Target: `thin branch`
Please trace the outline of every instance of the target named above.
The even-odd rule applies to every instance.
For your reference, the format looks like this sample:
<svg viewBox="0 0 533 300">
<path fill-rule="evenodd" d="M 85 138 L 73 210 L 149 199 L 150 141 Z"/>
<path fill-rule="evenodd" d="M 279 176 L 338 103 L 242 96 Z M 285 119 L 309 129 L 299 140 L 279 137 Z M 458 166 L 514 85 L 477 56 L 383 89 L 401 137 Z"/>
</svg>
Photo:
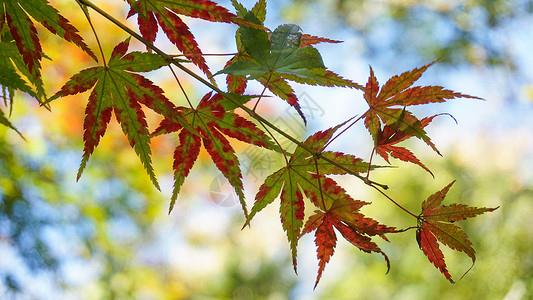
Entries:
<svg viewBox="0 0 533 300">
<path fill-rule="evenodd" d="M 324 146 L 322 150 L 323 150 L 329 145 L 337 138 L 350 128 L 356 123 L 363 117 L 363 115 L 361 116 L 355 120 L 349 125 L 334 137 L 327 142 Z"/>
<path fill-rule="evenodd" d="M 374 188 L 394 204 L 407 213 L 415 218 L 419 219 L 418 218 L 418 216 L 414 214 L 405 208 L 394 200 L 384 192 L 378 188 L 378 187 L 373 184 L 369 183 L 370 181 L 366 183 Z"/>
<path fill-rule="evenodd" d="M 196 53 L 188 53 L 187 56 L 234 56 L 238 54 L 240 53 L 223 53 L 219 54 L 215 53 L 214 54 Z M 183 54 L 179 54 L 175 55 L 169 55 L 172 57 L 184 57 L 187 55 Z"/>
</svg>

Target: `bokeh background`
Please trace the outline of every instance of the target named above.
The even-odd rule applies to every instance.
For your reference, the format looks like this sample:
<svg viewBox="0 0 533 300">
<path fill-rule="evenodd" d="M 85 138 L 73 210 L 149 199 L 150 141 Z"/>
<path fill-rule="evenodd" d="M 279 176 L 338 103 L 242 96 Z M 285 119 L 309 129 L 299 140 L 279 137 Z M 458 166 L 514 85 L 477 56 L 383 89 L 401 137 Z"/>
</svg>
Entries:
<svg viewBox="0 0 533 300">
<path fill-rule="evenodd" d="M 421 115 L 447 112 L 457 118 L 439 117 L 429 126 L 429 133 L 444 157 L 438 156 L 419 140 L 407 143 L 435 175 L 434 179 L 419 167 L 393 161 L 396 168 L 376 170 L 374 180 L 390 185 L 389 195 L 416 213 L 422 201 L 453 180 L 457 180 L 445 201 L 500 209 L 461 224 L 477 250 L 477 263 L 467 275 L 453 286 L 436 270 L 418 248 L 413 231 L 390 236 L 391 243 L 379 242 L 393 263 L 389 275 L 380 255 L 367 255 L 341 239 L 317 289 L 312 291 L 318 265 L 312 235 L 302 238 L 299 248 L 299 275 L 293 273 L 288 245 L 280 224 L 276 203 L 259 214 L 248 228 L 241 230 L 244 219 L 230 187 L 204 152 L 187 179 L 172 214 L 166 214 L 172 189 L 172 153 L 177 141 L 172 135 L 152 139 L 154 164 L 163 192 L 155 191 L 114 119 L 79 182 L 75 182 L 82 151 L 82 124 L 88 93 L 54 101 L 49 112 L 24 95 L 16 95 L 11 120 L 27 140 L 1 126 L 0 132 L 0 299 L 431 299 L 533 299 L 533 47 L 533 1 L 512 0 L 428 1 L 312 0 L 268 0 L 266 25 L 272 29 L 281 23 L 296 23 L 307 33 L 344 41 L 336 45 L 318 45 L 328 68 L 363 85 L 372 66 L 381 84 L 391 76 L 440 59 L 421 79 L 419 84 L 444 86 L 460 92 L 481 97 L 486 101 L 460 100 L 418 108 Z M 294 86 L 310 123 L 306 129 L 282 101 L 270 101 L 262 107 L 265 114 L 282 128 L 301 138 L 339 123 L 366 110 L 361 92 L 352 90 Z M 93 63 L 84 53 L 37 26 L 47 55 L 52 59 L 43 61 L 45 85 L 51 95 L 72 75 Z M 363 211 L 385 224 L 402 228 L 416 225 L 413 219 L 353 178 L 337 178 L 356 199 L 374 202 Z M 247 198 L 250 205 L 261 181 L 281 165 L 280 160 L 242 144 L 236 144 L 244 175 Z M 229 53 L 234 51 L 234 26 L 186 19 L 205 53 Z M 368 159 L 372 142 L 360 124 L 331 147 Z M 55 0 L 51 2 L 79 29 L 89 45 L 96 50 L 96 40 L 75 1 Z M 107 52 L 128 36 L 92 12 L 93 21 Z M 165 89 L 167 96 L 178 105 L 185 99 L 168 72 L 162 71 L 147 75 Z M 468 256 L 444 249 L 448 266 L 456 280 L 471 266 Z M 128 11 L 123 1 L 93 1 L 122 21 Z M 197 101 L 207 90 L 182 73 L 178 75 L 189 96 Z M 225 57 L 209 57 L 212 70 L 223 68 Z M 163 37 L 157 40 L 158 46 L 176 52 Z M 159 120 L 151 115 L 148 122 L 154 129 Z M 250 93 L 261 91 L 259 86 L 251 84 Z M 135 19 L 124 21 L 134 28 Z M 218 3 L 230 8 L 229 0 Z"/>
</svg>

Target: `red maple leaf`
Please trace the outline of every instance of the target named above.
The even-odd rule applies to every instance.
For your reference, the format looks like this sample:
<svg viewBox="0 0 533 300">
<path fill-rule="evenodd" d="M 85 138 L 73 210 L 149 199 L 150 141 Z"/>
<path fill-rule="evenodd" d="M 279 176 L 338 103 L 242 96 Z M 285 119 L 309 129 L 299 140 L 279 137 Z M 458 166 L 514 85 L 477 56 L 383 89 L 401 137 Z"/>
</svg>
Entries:
<svg viewBox="0 0 533 300">
<path fill-rule="evenodd" d="M 377 252 L 383 255 L 387 263 L 387 273 L 390 266 L 389 259 L 370 237 L 378 235 L 388 241 L 384 234 L 389 233 L 397 232 L 395 228 L 385 226 L 370 218 L 366 217 L 358 211 L 361 207 L 370 203 L 353 199 L 339 186 L 332 179 L 322 176 L 315 176 L 319 181 L 320 191 L 317 195 L 313 190 L 305 193 L 319 209 L 315 211 L 315 214 L 309 217 L 302 231 L 302 235 L 311 232 L 315 230 L 315 243 L 317 247 L 317 257 L 319 261 L 319 268 L 315 286 L 316 288 L 326 264 L 329 260 L 334 251 L 336 244 L 336 236 L 333 228 L 338 230 L 345 239 L 361 250 L 367 253 Z"/>
<path fill-rule="evenodd" d="M 247 81 L 245 76 L 239 76 L 228 74 L 226 78 L 227 87 L 229 92 L 243 95 L 247 86 Z M 225 66 L 226 67 L 230 66 L 233 62 L 238 60 L 238 56 L 235 56 L 235 57 L 228 61 Z"/>
<path fill-rule="evenodd" d="M 439 242 L 457 251 L 463 252 L 471 258 L 472 262 L 472 266 L 464 273 L 466 274 L 472 267 L 476 261 L 475 251 L 465 232 L 458 226 L 453 223 L 475 217 L 486 212 L 493 211 L 498 208 L 482 208 L 472 207 L 462 204 L 458 204 L 454 203 L 448 206 L 441 206 L 442 201 L 455 181 L 453 181 L 441 190 L 432 195 L 422 203 L 422 211 L 418 217 L 417 241 L 422 251 L 440 272 L 452 283 L 454 283 L 449 272 L 448 272 L 443 254 L 439 247 Z"/>
<path fill-rule="evenodd" d="M 314 36 L 307 34 L 302 34 L 299 47 L 304 47 L 309 46 L 320 43 L 340 43 L 343 41 L 334 40 L 326 38 Z"/>
<path fill-rule="evenodd" d="M 52 6 L 46 0 L 16 1 L 11 0 L 9 1 L 1 1 L 0 6 L 4 6 L 0 11 L 0 20 L 7 20 L 7 24 L 11 35 L 15 42 L 32 78 L 31 79 L 37 90 L 37 96 L 40 98 L 45 96 L 41 74 L 41 61 L 43 53 L 38 35 L 37 30 L 29 16 L 44 26 L 48 31 L 59 36 L 65 40 L 73 43 L 84 51 L 96 61 L 98 60 L 95 55 L 85 43 L 79 34 L 77 29 Z"/>
<path fill-rule="evenodd" d="M 440 102 L 444 102 L 448 99 L 459 98 L 469 98 L 480 99 L 480 98 L 459 93 L 447 90 L 440 86 L 419 86 L 411 87 L 414 83 L 434 62 L 429 64 L 390 78 L 381 89 L 372 69 L 370 67 L 370 76 L 364 90 L 364 97 L 369 106 L 369 108 L 363 116 L 366 127 L 377 144 L 382 123 L 389 126 L 394 130 L 400 131 L 423 140 L 438 153 L 437 149 L 425 132 L 422 124 L 412 113 L 405 109 L 408 106 Z"/>
<path fill-rule="evenodd" d="M 128 0 L 131 7 L 128 17 L 138 14 L 138 21 L 139 29 L 143 37 L 152 44 L 155 41 L 159 26 L 170 40 L 182 53 L 202 70 L 208 77 L 212 76 L 194 36 L 185 23 L 178 15 L 182 15 L 214 22 L 219 22 L 232 23 L 245 26 L 250 26 L 258 28 L 262 27 L 242 19 L 231 13 L 225 8 L 209 0 L 177 0 L 173 1 L 155 0 Z"/>
<path fill-rule="evenodd" d="M 338 152 L 323 151 L 325 146 L 332 137 L 334 133 L 343 123 L 327 130 L 317 132 L 306 139 L 302 146 L 297 147 L 289 160 L 287 165 L 267 177 L 256 195 L 255 202 L 246 225 L 260 211 L 280 196 L 280 216 L 283 228 L 286 233 L 291 249 L 294 269 L 296 270 L 297 245 L 305 218 L 305 208 L 304 195 L 313 201 L 316 206 L 322 209 L 328 205 L 335 203 L 339 204 L 346 200 L 339 199 L 349 197 L 342 188 L 337 185 L 335 181 L 323 176 L 330 174 L 342 175 L 347 173 L 346 169 L 356 173 L 367 172 L 369 164 L 351 155 Z M 371 227 L 380 232 L 381 228 L 360 215 L 341 217 L 342 211 L 335 211 L 334 216 L 346 222 L 351 221 L 355 229 L 358 225 L 364 227 L 360 233 L 369 232 Z M 355 211 L 365 203 L 358 201 L 345 208 L 347 212 Z M 312 155 L 304 147 L 320 152 L 320 159 Z M 345 168 L 345 170 L 334 165 L 329 161 L 333 161 Z M 348 234 L 347 228 L 342 235 Z M 369 222 L 367 226 L 362 223 Z M 354 244 L 356 238 L 352 238 Z"/>
<path fill-rule="evenodd" d="M 394 145 L 413 136 L 399 130 L 394 130 L 390 125 L 384 125 L 383 130 L 379 129 L 377 136 L 377 143 L 375 146 L 375 151 L 389 163 L 389 154 L 394 157 L 406 162 L 411 162 L 416 164 L 420 166 L 427 171 L 433 176 L 433 173 L 409 150 L 403 147 L 395 146 Z M 431 117 L 425 118 L 420 121 L 422 128 L 428 125 L 433 119 L 436 115 Z"/>
<path fill-rule="evenodd" d="M 188 130 L 180 124 L 168 119 L 163 120 L 154 133 L 155 135 L 179 131 L 179 139 L 180 143 L 176 148 L 174 154 L 174 188 L 169 212 L 172 210 L 182 185 L 198 157 L 202 143 L 217 167 L 228 180 L 239 197 L 244 213 L 248 217 L 243 190 L 242 177 L 238 159 L 234 150 L 224 135 L 228 136 L 253 145 L 270 149 L 277 149 L 277 147 L 264 132 L 259 129 L 255 124 L 232 112 L 225 109 L 223 102 L 223 96 L 219 94 L 213 95 L 211 91 L 202 98 L 196 109 L 179 107 L 180 113 L 195 131 Z"/>
<path fill-rule="evenodd" d="M 82 70 L 71 78 L 48 102 L 63 96 L 74 95 L 88 90 L 94 87 L 90 95 L 85 114 L 83 139 L 85 144 L 83 157 L 78 173 L 79 179 L 90 156 L 104 134 L 113 111 L 123 131 L 140 159 L 155 186 L 159 188 L 151 163 L 150 139 L 145 116 L 140 104 L 144 105 L 167 118 L 186 127 L 191 128 L 177 111 L 175 105 L 164 96 L 162 89 L 155 85 L 151 81 L 135 72 L 146 72 L 155 70 L 166 65 L 166 61 L 158 55 L 150 53 L 136 52 L 127 53 L 130 37 L 115 47 L 108 63 L 104 66 L 94 67 Z"/>
</svg>

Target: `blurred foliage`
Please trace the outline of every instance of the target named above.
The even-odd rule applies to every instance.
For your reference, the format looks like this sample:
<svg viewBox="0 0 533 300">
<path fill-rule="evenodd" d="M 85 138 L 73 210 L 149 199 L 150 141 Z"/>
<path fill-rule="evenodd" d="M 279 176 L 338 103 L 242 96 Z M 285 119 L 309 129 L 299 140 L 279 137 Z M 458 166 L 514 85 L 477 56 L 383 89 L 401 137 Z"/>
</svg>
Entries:
<svg viewBox="0 0 533 300">
<path fill-rule="evenodd" d="M 424 62 L 439 59 L 444 63 L 456 64 L 477 64 L 504 65 L 508 70 L 515 71 L 520 62 L 506 42 L 506 33 L 509 25 L 520 26 L 521 21 L 530 20 L 533 9 L 533 0 L 480 0 L 456 1 L 436 0 L 432 1 L 410 0 L 401 1 L 393 0 L 293 0 L 285 7 L 285 16 L 291 19 L 301 19 L 318 6 L 323 11 L 328 11 L 340 19 L 342 24 L 356 31 L 365 42 L 367 55 L 381 55 L 392 51 L 394 61 L 399 57 L 411 55 L 419 56 Z"/>
<path fill-rule="evenodd" d="M 149 228 L 159 209 L 157 202 L 149 204 L 135 187 L 134 182 L 125 183 L 118 179 L 101 174 L 89 184 L 79 184 L 73 187 L 71 174 L 67 175 L 61 168 L 73 154 L 67 150 L 59 150 L 49 143 L 40 146 L 45 148 L 43 156 L 29 155 L 20 149 L 22 145 L 8 141 L 4 129 L 0 136 L 0 200 L 0 221 L 2 225 L 1 247 L 3 251 L 11 252 L 17 260 L 10 262 L 14 264 L 1 274 L 7 291 L 38 298 L 37 291 L 31 288 L 32 283 L 28 279 L 28 274 L 53 273 L 55 289 L 68 288 L 72 283 L 68 269 L 80 262 L 83 269 L 96 262 L 105 271 L 94 278 L 86 278 L 107 286 L 101 289 L 110 297 L 115 294 L 123 294 L 128 290 L 121 287 L 117 292 L 110 277 L 123 272 L 134 273 L 140 266 L 131 259 L 133 254 L 131 249 L 150 242 Z M 109 168 L 102 164 L 102 172 L 113 174 Z M 131 235 L 140 233 L 141 239 L 133 239 Z M 144 285 L 132 285 L 131 289 L 138 288 Z M 87 274 L 75 274 L 82 277 L 91 276 Z M 100 186 L 100 190 L 91 187 Z"/>
<path fill-rule="evenodd" d="M 54 179 L 49 170 L 34 165 L 13 153 L 11 145 L 6 143 L 3 132 L 0 141 L 0 242 L 2 247 L 12 247 L 23 259 L 28 269 L 34 271 L 43 268 L 48 268 L 53 272 L 57 272 L 58 262 L 57 258 L 52 254 L 40 235 L 41 228 L 45 228 L 50 225 L 51 221 L 47 213 L 43 212 L 43 208 L 48 206 L 41 198 L 42 193 L 49 197 L 54 197 L 57 189 L 54 184 Z M 13 274 L 8 270 L 3 270 L 1 274 L 5 286 L 14 291 L 21 291 L 21 283 L 15 274 Z M 34 186 L 35 181 L 40 182 L 40 186 Z M 12 178 L 19 178 L 13 181 Z"/>
<path fill-rule="evenodd" d="M 90 171 L 78 183 L 74 183 L 75 164 L 79 159 L 79 153 L 64 148 L 58 149 L 46 140 L 31 144 L 26 144 L 3 127 L 0 136 L 0 253 L 9 253 L 0 259 L 1 271 L 0 297 L 43 299 L 56 295 L 62 297 L 85 294 L 85 299 L 251 299 L 266 299 L 273 294 L 287 295 L 295 280 L 284 278 L 288 263 L 262 256 L 253 257 L 255 269 L 250 271 L 240 258 L 246 255 L 240 241 L 223 235 L 219 238 L 210 236 L 206 238 L 192 230 L 183 233 L 184 239 L 171 240 L 181 231 L 180 225 L 170 228 L 176 233 L 162 237 L 164 229 L 172 224 L 166 213 L 166 199 L 152 188 L 140 167 L 121 164 L 113 154 L 131 150 L 126 147 L 97 156 Z M 209 268 L 223 267 L 224 272 L 196 274 L 189 268 L 173 268 L 172 259 L 164 254 L 180 247 L 188 248 L 190 252 L 209 250 L 217 258 Z M 50 281 L 46 287 L 48 294 L 32 286 L 41 276 L 48 276 Z M 239 218 L 227 226 L 236 229 L 232 236 L 237 237 L 243 221 Z M 195 228 L 202 227 L 195 217 L 179 216 L 194 224 Z M 219 226 L 219 230 L 229 230 L 223 226 Z M 255 245 L 254 252 L 261 253 Z M 188 256 L 178 260 L 190 260 Z"/>
</svg>

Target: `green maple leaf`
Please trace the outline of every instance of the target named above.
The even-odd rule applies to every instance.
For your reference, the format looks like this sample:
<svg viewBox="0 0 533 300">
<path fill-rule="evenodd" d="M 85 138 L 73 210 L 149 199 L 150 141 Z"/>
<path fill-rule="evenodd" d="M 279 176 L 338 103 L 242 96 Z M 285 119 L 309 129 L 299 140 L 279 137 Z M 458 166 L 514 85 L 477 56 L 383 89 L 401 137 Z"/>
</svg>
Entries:
<svg viewBox="0 0 533 300">
<path fill-rule="evenodd" d="M 13 107 L 15 91 L 21 91 L 26 93 L 39 100 L 39 96 L 34 88 L 30 87 L 25 79 L 21 75 L 21 74 L 31 79 L 31 75 L 25 63 L 13 40 L 12 42 L 0 42 L 0 90 L 1 88 L 0 96 L 3 100 L 4 104 L 9 108 L 9 115 L 10 115 Z M 4 112 L 0 109 L 0 123 L 12 129 L 24 138 L 17 128 L 13 126 Z"/>
<path fill-rule="evenodd" d="M 208 93 L 202 99 L 196 109 L 179 107 L 180 113 L 194 131 L 188 130 L 180 124 L 168 119 L 163 120 L 154 133 L 155 135 L 179 131 L 179 139 L 180 143 L 176 148 L 174 154 L 174 188 L 169 212 L 172 210 L 182 185 L 194 164 L 200 151 L 202 143 L 217 167 L 233 187 L 240 200 L 246 218 L 248 215 L 243 190 L 242 176 L 238 159 L 228 140 L 223 136 L 225 135 L 256 146 L 281 151 L 270 139 L 270 138 L 253 123 L 231 111 L 235 107 L 219 94 Z"/>
<path fill-rule="evenodd" d="M 158 69 L 166 64 L 163 58 L 155 54 L 139 52 L 131 52 L 127 54 L 130 38 L 116 46 L 107 65 L 85 69 L 72 77 L 49 101 L 65 96 L 77 94 L 93 88 L 85 113 L 84 128 L 84 134 L 83 138 L 85 143 L 83 158 L 78 173 L 79 179 L 90 156 L 104 134 L 113 111 L 131 145 L 139 157 L 154 185 L 159 188 L 151 163 L 150 139 L 144 112 L 141 108 L 141 103 L 158 113 L 192 130 L 192 129 L 180 115 L 175 106 L 163 95 L 163 91 L 146 78 L 133 72 L 146 72 Z"/>
<path fill-rule="evenodd" d="M 0 42 L 0 68 L 3 72 L 0 72 L 0 86 L 13 90 L 18 90 L 27 93 L 33 97 L 38 98 L 36 91 L 31 87 L 28 84 L 23 78 L 20 73 L 21 73 L 28 78 L 32 78 L 28 68 L 25 64 L 22 57 L 18 51 L 14 42 Z"/>
<path fill-rule="evenodd" d="M 324 179 L 323 175 L 332 174 L 346 174 L 346 171 L 321 158 L 317 158 L 299 145 L 291 156 L 287 165 L 267 177 L 256 195 L 254 203 L 246 226 L 255 215 L 265 207 L 273 202 L 279 196 L 281 200 L 280 213 L 283 228 L 289 241 L 293 260 L 293 265 L 296 271 L 297 242 L 300 236 L 305 214 L 304 195 L 314 200 L 319 195 L 328 203 L 332 203 L 338 198 L 337 194 L 328 192 L 329 190 L 321 183 Z M 359 158 L 344 153 L 323 151 L 324 147 L 334 133 L 344 123 L 324 131 L 320 131 L 309 137 L 302 145 L 319 152 L 321 156 L 336 162 L 354 173 L 366 172 L 369 166 Z M 326 182 L 331 185 L 331 180 Z"/>
<path fill-rule="evenodd" d="M 309 41 L 310 36 L 306 35 L 306 39 L 302 41 L 302 34 L 299 26 L 292 24 L 279 25 L 270 35 L 266 30 L 241 26 L 236 33 L 237 46 L 239 53 L 229 61 L 225 68 L 214 75 L 227 74 L 228 89 L 233 92 L 244 92 L 245 80 L 256 80 L 260 82 L 273 93 L 286 101 L 293 106 L 305 121 L 305 117 L 302 112 L 293 88 L 288 84 L 288 80 L 311 85 L 336 86 L 362 88 L 361 86 L 346 79 L 326 69 L 323 63 L 322 58 L 318 50 L 310 46 L 311 44 L 331 40 L 316 38 L 314 42 Z M 233 1 L 239 16 L 257 24 L 263 24 L 265 13 L 262 1 L 258 2 L 250 12 L 237 2 Z"/>
<path fill-rule="evenodd" d="M 447 269 L 443 254 L 439 247 L 438 241 L 454 250 L 462 252 L 468 255 L 472 261 L 472 266 L 465 273 L 465 274 L 471 269 L 475 262 L 476 258 L 472 244 L 467 235 L 460 227 L 453 223 L 472 218 L 487 212 L 493 211 L 498 208 L 482 208 L 472 207 L 462 204 L 458 204 L 454 203 L 448 206 L 440 206 L 443 200 L 454 182 L 453 181 L 441 190 L 432 195 L 422 203 L 422 211 L 418 217 L 417 241 L 422 251 L 434 265 L 451 283 L 455 283 Z"/>
<path fill-rule="evenodd" d="M 1 124 L 8 127 L 12 129 L 16 132 L 24 139 L 23 135 L 19 132 L 17 128 L 13 126 L 13 125 L 5 115 L 3 111 L 1 109 L 0 112 L 0 124 Z M 4 96 L 5 98 L 5 95 Z"/>
</svg>

